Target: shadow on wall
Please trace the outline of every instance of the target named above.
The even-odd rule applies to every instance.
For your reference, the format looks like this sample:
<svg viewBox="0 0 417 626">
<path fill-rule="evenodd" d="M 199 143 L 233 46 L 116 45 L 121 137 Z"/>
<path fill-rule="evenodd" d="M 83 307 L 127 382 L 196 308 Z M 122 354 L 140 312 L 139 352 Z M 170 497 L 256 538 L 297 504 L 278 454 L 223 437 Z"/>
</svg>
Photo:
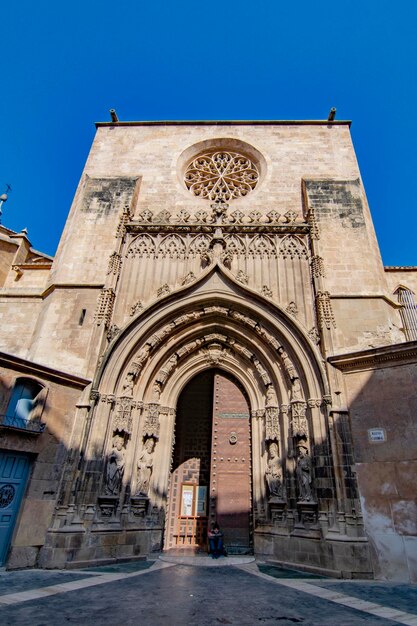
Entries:
<svg viewBox="0 0 417 626">
<path fill-rule="evenodd" d="M 375 574 L 380 579 L 417 582 L 417 504 L 416 495 L 417 473 L 417 381 L 417 364 L 397 360 L 391 364 L 385 354 L 378 363 L 378 350 L 362 353 L 364 362 L 357 361 L 344 369 L 348 399 L 356 472 L 366 533 L 370 542 Z M 412 344 L 403 344 L 405 350 Z M 387 351 L 381 348 L 381 354 Z"/>
</svg>

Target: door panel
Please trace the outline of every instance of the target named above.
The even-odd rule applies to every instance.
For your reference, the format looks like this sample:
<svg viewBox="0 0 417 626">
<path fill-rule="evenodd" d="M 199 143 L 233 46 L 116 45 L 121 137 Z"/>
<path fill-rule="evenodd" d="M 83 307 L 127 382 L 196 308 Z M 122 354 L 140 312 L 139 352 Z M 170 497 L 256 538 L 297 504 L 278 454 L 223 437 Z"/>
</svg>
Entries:
<svg viewBox="0 0 417 626">
<path fill-rule="evenodd" d="M 236 383 L 221 373 L 216 373 L 214 379 L 214 398 L 213 421 L 211 477 L 210 497 L 210 520 L 216 519 L 224 533 L 225 544 L 229 551 L 241 553 L 250 551 L 251 547 L 250 535 L 251 525 L 251 459 L 250 436 L 250 420 L 248 404 L 243 393 Z"/>
<path fill-rule="evenodd" d="M 4 451 L 0 453 L 0 565 L 4 564 L 7 554 L 17 516 L 22 498 L 24 493 L 30 465 L 29 457 L 23 454 Z"/>
</svg>

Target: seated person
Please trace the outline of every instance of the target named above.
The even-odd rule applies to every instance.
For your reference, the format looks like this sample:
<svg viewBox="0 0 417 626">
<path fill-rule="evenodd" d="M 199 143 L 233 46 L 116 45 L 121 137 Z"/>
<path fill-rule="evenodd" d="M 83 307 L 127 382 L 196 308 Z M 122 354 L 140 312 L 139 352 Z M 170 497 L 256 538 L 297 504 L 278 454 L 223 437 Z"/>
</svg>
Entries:
<svg viewBox="0 0 417 626">
<path fill-rule="evenodd" d="M 224 554 L 223 545 L 223 534 L 220 529 L 218 523 L 212 523 L 209 532 L 208 530 L 208 534 L 210 549 L 210 553 L 212 558 L 216 559 Z"/>
</svg>

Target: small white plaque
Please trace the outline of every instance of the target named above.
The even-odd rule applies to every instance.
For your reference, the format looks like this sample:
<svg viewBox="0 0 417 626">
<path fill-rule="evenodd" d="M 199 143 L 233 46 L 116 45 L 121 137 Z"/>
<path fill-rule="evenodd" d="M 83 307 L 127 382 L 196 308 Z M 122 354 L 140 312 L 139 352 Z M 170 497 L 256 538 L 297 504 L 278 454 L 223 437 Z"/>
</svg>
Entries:
<svg viewBox="0 0 417 626">
<path fill-rule="evenodd" d="M 383 442 L 387 441 L 386 440 L 386 434 L 385 429 L 377 428 L 372 428 L 374 429 L 369 429 L 368 432 L 369 440 L 376 443 Z"/>
</svg>

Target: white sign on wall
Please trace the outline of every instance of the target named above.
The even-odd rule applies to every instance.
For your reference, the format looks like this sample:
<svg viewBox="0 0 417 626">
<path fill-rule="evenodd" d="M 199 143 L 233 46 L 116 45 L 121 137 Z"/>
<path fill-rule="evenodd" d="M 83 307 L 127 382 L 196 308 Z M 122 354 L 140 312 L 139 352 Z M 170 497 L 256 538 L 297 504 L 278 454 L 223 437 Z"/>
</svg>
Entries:
<svg viewBox="0 0 417 626">
<path fill-rule="evenodd" d="M 386 440 L 386 433 L 385 429 L 377 428 L 371 428 L 373 429 L 368 429 L 368 435 L 370 442 L 377 443 L 385 442 Z"/>
</svg>

